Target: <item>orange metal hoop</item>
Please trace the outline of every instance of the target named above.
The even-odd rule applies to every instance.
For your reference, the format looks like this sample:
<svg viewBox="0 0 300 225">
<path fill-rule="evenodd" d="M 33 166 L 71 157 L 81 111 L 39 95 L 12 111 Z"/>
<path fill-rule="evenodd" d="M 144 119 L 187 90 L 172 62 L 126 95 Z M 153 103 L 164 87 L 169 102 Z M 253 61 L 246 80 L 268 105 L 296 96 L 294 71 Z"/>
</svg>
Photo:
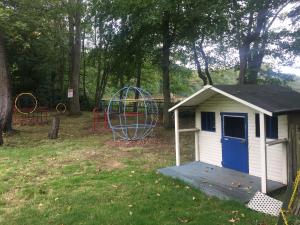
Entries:
<svg viewBox="0 0 300 225">
<path fill-rule="evenodd" d="M 65 104 L 63 103 L 58 103 L 56 107 L 56 111 L 59 113 L 63 113 L 61 114 L 65 113 L 67 108 Z M 61 106 L 63 107 L 63 110 L 59 110 L 60 105 Z"/>
<path fill-rule="evenodd" d="M 21 93 L 16 97 L 15 102 L 15 109 L 20 113 L 25 115 L 33 113 L 37 108 L 38 104 L 38 102 L 35 96 L 31 93 Z M 19 109 L 17 105 L 18 101 L 21 96 L 30 96 L 33 100 L 35 104 L 35 105 L 31 111 L 29 112 L 24 112 Z"/>
</svg>

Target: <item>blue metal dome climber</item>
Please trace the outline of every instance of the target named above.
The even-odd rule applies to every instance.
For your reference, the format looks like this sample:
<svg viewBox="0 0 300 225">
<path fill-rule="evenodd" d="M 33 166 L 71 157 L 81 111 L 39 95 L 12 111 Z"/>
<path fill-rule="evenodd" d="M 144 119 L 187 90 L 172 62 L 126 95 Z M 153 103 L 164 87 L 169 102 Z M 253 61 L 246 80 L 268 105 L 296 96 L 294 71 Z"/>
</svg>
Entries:
<svg viewBox="0 0 300 225">
<path fill-rule="evenodd" d="M 114 94 L 110 101 L 108 106 L 107 113 L 109 125 L 113 133 L 114 140 L 118 139 L 123 140 L 141 140 L 152 134 L 154 128 L 158 120 L 158 108 L 156 103 L 148 92 L 136 87 L 125 87 L 120 90 Z"/>
</svg>

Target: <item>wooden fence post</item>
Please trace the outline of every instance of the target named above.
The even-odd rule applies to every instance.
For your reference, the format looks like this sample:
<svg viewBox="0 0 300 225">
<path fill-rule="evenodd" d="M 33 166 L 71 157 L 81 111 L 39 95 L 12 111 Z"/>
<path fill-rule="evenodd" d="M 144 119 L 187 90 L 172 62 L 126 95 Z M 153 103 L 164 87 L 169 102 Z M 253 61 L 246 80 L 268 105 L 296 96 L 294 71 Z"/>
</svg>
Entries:
<svg viewBox="0 0 300 225">
<path fill-rule="evenodd" d="M 59 130 L 60 120 L 59 116 L 54 116 L 52 121 L 52 125 L 50 130 L 48 134 L 48 138 L 51 139 L 56 139 L 58 138 L 58 134 Z"/>
</svg>

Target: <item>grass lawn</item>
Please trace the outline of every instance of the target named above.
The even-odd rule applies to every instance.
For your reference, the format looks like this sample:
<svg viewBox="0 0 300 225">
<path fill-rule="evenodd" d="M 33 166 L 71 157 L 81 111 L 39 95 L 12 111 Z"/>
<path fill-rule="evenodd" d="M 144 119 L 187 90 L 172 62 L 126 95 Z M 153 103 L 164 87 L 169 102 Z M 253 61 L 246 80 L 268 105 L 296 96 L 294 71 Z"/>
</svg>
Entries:
<svg viewBox="0 0 300 225">
<path fill-rule="evenodd" d="M 135 224 L 139 225 L 148 224 L 202 224 L 206 225 L 221 224 L 259 224 L 263 225 L 275 224 L 276 219 L 251 211 L 236 201 L 223 201 L 209 197 L 181 182 L 163 176 L 157 173 L 157 169 L 174 164 L 173 131 L 165 131 L 160 128 L 156 130 L 156 136 L 161 138 L 161 142 L 143 147 L 122 147 L 114 146 L 111 140 L 113 135 L 108 131 L 104 131 L 94 134 L 88 130 L 91 128 L 91 113 L 86 113 L 78 118 L 62 117 L 60 134 L 60 138 L 54 141 L 46 139 L 49 126 L 16 127 L 19 131 L 15 136 L 5 137 L 6 145 L 0 149 L 0 224 L 12 225 L 17 224 L 54 224 L 58 225 L 85 224 L 99 224 L 115 225 Z M 182 139 L 185 151 L 183 159 L 188 160 L 192 154 L 192 138 L 187 137 Z"/>
</svg>

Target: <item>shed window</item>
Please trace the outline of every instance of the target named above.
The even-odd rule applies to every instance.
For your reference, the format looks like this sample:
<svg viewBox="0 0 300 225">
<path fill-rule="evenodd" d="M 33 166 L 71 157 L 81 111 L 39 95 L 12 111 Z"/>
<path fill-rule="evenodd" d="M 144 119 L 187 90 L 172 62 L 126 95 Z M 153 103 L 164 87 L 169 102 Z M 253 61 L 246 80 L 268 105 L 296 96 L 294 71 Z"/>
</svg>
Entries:
<svg viewBox="0 0 300 225">
<path fill-rule="evenodd" d="M 267 115 L 265 115 L 266 129 L 266 138 L 273 139 L 277 139 L 278 137 L 278 117 L 276 116 L 271 117 Z M 259 114 L 255 114 L 256 130 L 256 137 L 260 137 L 260 125 Z"/>
<path fill-rule="evenodd" d="M 235 116 L 224 116 L 223 119 L 223 128 L 224 136 L 238 138 L 245 139 L 246 137 L 245 121 L 245 117 Z"/>
<path fill-rule="evenodd" d="M 201 129 L 205 131 L 208 131 L 215 132 L 216 128 L 215 130 L 215 112 L 201 112 Z"/>
</svg>

